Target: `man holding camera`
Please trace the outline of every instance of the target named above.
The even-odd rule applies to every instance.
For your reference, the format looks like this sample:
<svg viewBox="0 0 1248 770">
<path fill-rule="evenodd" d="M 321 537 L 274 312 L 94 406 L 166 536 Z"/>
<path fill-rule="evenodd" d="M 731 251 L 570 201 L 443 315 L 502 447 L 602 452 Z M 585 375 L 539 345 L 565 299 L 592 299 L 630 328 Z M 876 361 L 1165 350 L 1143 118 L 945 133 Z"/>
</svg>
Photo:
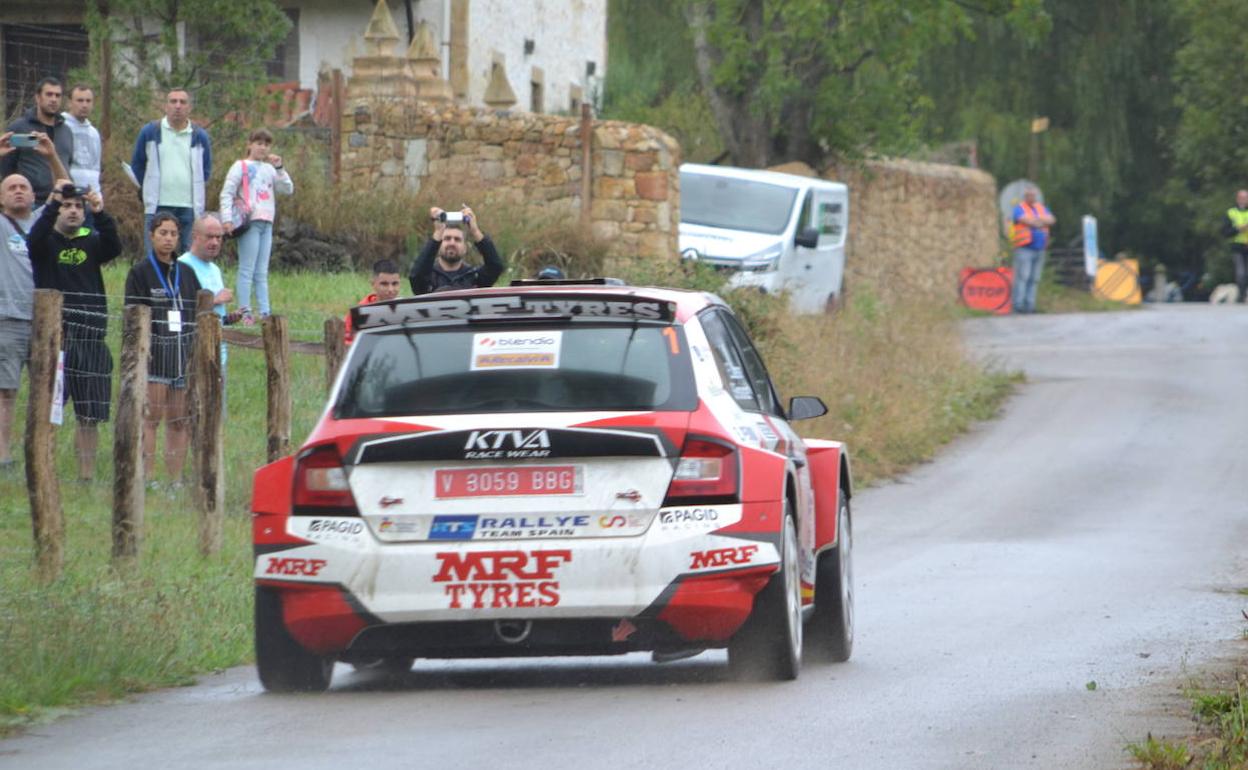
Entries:
<svg viewBox="0 0 1248 770">
<path fill-rule="evenodd" d="M 482 232 L 473 211 L 466 206 L 458 212 L 448 212 L 434 206 L 430 211 L 434 231 L 424 246 L 409 274 L 409 282 L 414 295 L 441 291 L 492 287 L 504 270 L 504 263 L 491 239 Z M 479 266 L 466 265 L 464 260 L 467 250 L 465 232 L 469 233 L 483 258 L 483 264 Z"/>
<path fill-rule="evenodd" d="M 94 477 L 98 423 L 110 419 L 112 356 L 105 342 L 107 327 L 107 307 L 101 266 L 119 256 L 122 249 L 115 222 L 104 210 L 99 192 L 85 190 L 67 179 L 60 179 L 27 238 L 36 288 L 58 289 L 64 294 L 63 317 L 63 337 L 66 393 L 73 401 L 77 420 L 76 443 L 80 480 L 89 480 Z M 83 226 L 88 205 L 94 217 L 94 227 Z"/>
<path fill-rule="evenodd" d="M 62 87 L 60 81 L 52 77 L 46 77 L 37 84 L 35 105 L 8 127 L 7 131 L 12 133 L 8 143 L 17 151 L 4 154 L 0 159 L 0 179 L 17 172 L 26 177 L 34 190 L 36 205 L 41 205 L 46 200 L 53 188 L 53 180 L 68 175 L 64 170 L 70 165 L 74 147 L 73 134 L 61 115 Z M 53 165 L 47 147 L 55 148 L 52 154 L 62 166 Z"/>
</svg>

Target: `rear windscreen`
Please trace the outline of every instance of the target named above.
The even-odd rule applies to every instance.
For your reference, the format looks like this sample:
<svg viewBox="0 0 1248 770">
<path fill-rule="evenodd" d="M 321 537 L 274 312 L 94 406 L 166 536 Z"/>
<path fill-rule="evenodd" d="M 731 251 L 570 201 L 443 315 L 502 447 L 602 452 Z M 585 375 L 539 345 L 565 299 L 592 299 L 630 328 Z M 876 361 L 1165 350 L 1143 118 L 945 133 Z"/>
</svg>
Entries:
<svg viewBox="0 0 1248 770">
<path fill-rule="evenodd" d="M 698 402 L 682 329 L 676 326 L 593 325 L 577 323 L 533 328 L 526 326 L 455 326 L 422 330 L 396 329 L 362 334 L 354 341 L 334 411 L 339 419 L 428 414 L 534 411 L 643 410 L 693 410 Z"/>
<path fill-rule="evenodd" d="M 791 216 L 797 191 L 791 188 L 750 180 L 687 172 L 680 173 L 681 223 L 770 234 L 783 234 Z"/>
</svg>

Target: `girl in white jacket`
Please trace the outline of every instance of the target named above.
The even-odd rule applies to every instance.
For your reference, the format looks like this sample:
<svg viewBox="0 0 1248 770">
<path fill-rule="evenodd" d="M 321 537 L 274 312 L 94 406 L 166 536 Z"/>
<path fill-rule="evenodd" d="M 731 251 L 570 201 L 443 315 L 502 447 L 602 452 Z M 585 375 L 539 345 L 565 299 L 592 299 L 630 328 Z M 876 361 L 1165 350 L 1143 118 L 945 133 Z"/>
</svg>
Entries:
<svg viewBox="0 0 1248 770">
<path fill-rule="evenodd" d="M 239 304 L 243 323 L 249 325 L 256 322 L 250 308 L 253 282 L 261 318 L 270 314 L 267 276 L 272 244 L 272 227 L 276 212 L 275 193 L 291 195 L 294 189 L 292 180 L 284 168 L 281 157 L 270 153 L 274 138 L 268 130 L 258 128 L 249 135 L 247 157 L 233 163 L 228 172 L 220 197 L 220 211 L 227 234 L 235 235 L 238 240 L 239 268 L 235 298 Z"/>
</svg>

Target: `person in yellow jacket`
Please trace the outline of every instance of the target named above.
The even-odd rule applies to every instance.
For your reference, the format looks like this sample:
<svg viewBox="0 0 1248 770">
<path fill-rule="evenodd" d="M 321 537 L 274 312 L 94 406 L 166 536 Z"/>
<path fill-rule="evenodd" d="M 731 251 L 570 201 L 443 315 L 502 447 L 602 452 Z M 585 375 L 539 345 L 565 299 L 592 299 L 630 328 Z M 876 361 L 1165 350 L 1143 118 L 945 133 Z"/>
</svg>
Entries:
<svg viewBox="0 0 1248 770">
<path fill-rule="evenodd" d="M 1236 194 L 1236 206 L 1228 209 L 1222 234 L 1229 239 L 1234 263 L 1235 279 L 1238 288 L 1237 303 L 1244 303 L 1248 289 L 1248 190 L 1241 189 Z"/>
<path fill-rule="evenodd" d="M 1036 293 L 1043 265 L 1051 227 L 1056 220 L 1042 202 L 1038 202 L 1038 191 L 1033 185 L 1024 189 L 1023 200 L 1013 209 L 1012 230 L 1014 281 L 1012 297 L 1013 313 L 1035 313 Z"/>
</svg>

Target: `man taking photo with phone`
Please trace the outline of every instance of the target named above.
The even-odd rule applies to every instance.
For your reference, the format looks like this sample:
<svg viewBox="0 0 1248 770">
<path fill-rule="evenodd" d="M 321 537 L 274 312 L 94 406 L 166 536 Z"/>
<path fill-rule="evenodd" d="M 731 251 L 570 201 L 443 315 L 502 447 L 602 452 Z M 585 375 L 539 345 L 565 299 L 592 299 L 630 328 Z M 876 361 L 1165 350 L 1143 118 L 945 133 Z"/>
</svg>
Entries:
<svg viewBox="0 0 1248 770">
<path fill-rule="evenodd" d="M 35 103 L 25 114 L 8 126 L 7 131 L 11 133 L 9 143 L 16 150 L 0 157 L 0 179 L 17 172 L 26 177 L 34 192 L 36 205 L 42 205 L 52 191 L 54 180 L 65 177 L 73 155 L 74 143 L 73 134 L 61 115 L 62 85 L 56 78 L 47 77 L 37 83 Z M 59 167 L 53 165 L 46 147 L 52 147 Z"/>
<path fill-rule="evenodd" d="M 413 295 L 442 291 L 493 286 L 504 270 L 504 263 L 491 239 L 483 233 L 472 209 L 465 206 L 458 212 L 449 212 L 437 207 L 429 209 L 434 231 L 426 242 L 408 276 Z M 464 261 L 467 251 L 466 234 L 470 236 L 484 259 L 481 266 L 468 266 Z"/>
</svg>

